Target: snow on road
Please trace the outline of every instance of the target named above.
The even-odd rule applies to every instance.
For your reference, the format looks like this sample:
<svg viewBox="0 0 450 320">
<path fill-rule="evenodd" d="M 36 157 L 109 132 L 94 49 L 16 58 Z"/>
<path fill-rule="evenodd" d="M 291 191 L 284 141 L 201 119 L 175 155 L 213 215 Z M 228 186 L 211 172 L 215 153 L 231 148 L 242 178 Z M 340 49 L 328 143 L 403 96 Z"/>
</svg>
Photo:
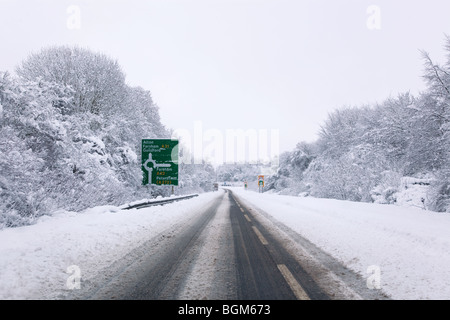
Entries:
<svg viewBox="0 0 450 320">
<path fill-rule="evenodd" d="M 215 216 L 205 229 L 200 238 L 202 245 L 200 252 L 195 262 L 194 266 L 186 276 L 186 282 L 181 292 L 177 298 L 185 300 L 201 300 L 205 299 L 220 300 L 236 299 L 235 291 L 236 280 L 236 273 L 234 267 L 234 259 L 232 259 L 234 252 L 233 238 L 229 215 L 230 202 L 226 194 L 224 195 L 222 203 L 218 208 Z"/>
<path fill-rule="evenodd" d="M 324 199 L 296 197 L 246 191 L 241 188 L 232 188 L 235 194 L 261 209 L 276 220 L 288 226 L 296 232 L 336 258 L 348 267 L 367 278 L 374 279 L 379 275 L 375 287 L 379 284 L 382 290 L 395 299 L 450 299 L 450 226 L 450 215 L 427 211 L 417 208 Z"/>
<path fill-rule="evenodd" d="M 322 199 L 293 197 L 258 193 L 232 187 L 233 192 L 246 201 L 257 206 L 274 219 L 288 226 L 366 278 L 371 275 L 366 271 L 380 270 L 380 287 L 394 299 L 450 299 L 450 216 L 412 208 Z M 34 225 L 0 231 L 0 299 L 63 299 L 69 296 L 79 271 L 83 280 L 101 277 L 100 272 L 149 239 L 179 223 L 193 218 L 198 211 L 222 193 L 204 193 L 198 197 L 166 205 L 136 210 L 122 210 L 117 207 L 106 206 L 93 208 L 80 213 L 65 212 L 42 218 Z M 202 286 L 194 281 L 206 269 L 211 263 L 205 258 L 209 255 L 204 253 L 192 272 L 188 288 L 195 293 L 201 292 Z M 227 218 L 221 208 L 217 221 L 211 224 L 212 229 L 223 230 Z M 204 246 L 213 249 L 219 246 L 214 242 Z"/>
<path fill-rule="evenodd" d="M 63 212 L 50 217 L 43 217 L 34 225 L 0 231 L 0 299 L 63 299 L 75 289 L 80 274 L 83 280 L 103 276 L 98 273 L 143 243 L 179 222 L 188 221 L 208 202 L 217 197 L 217 193 L 205 193 L 195 198 L 169 204 L 141 209 L 121 210 L 117 207 L 108 206 L 96 207 L 80 213 L 70 212 Z"/>
</svg>

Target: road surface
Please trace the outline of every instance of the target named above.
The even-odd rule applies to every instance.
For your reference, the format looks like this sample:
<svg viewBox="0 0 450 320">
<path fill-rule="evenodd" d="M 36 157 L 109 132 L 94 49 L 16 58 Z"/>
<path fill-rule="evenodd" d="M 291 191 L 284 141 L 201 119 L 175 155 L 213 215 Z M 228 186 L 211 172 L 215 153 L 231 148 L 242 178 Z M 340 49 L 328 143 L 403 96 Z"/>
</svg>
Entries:
<svg viewBox="0 0 450 320">
<path fill-rule="evenodd" d="M 75 298 L 81 299 L 160 300 L 191 299 L 238 300 L 280 300 L 381 299 L 386 297 L 366 288 L 364 280 L 345 268 L 306 240 L 289 232 L 289 227 L 278 225 L 240 199 L 229 190 L 220 190 L 214 198 L 195 214 L 153 237 L 121 260 L 113 263 L 104 273 L 104 277 L 95 283 L 85 283 Z"/>
</svg>

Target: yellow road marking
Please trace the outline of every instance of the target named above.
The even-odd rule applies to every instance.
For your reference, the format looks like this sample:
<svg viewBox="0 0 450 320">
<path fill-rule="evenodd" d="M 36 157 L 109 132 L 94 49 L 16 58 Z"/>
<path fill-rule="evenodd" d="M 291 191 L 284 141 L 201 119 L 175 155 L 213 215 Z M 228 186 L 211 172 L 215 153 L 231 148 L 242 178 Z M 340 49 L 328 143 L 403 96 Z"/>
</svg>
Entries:
<svg viewBox="0 0 450 320">
<path fill-rule="evenodd" d="M 251 222 L 251 220 L 248 216 L 248 215 L 245 214 L 244 217 L 248 220 L 246 221 Z"/>
<path fill-rule="evenodd" d="M 241 212 L 244 212 L 243 208 L 240 208 Z"/>
<path fill-rule="evenodd" d="M 287 267 L 283 264 L 282 264 L 277 265 L 277 266 L 283 276 L 293 292 L 297 299 L 302 300 L 310 300 L 309 296 L 307 294 L 301 286 L 294 277 Z"/>
<path fill-rule="evenodd" d="M 254 226 L 252 226 L 253 229 L 256 234 L 263 245 L 268 245 L 268 242 L 267 241 L 258 229 Z"/>
</svg>

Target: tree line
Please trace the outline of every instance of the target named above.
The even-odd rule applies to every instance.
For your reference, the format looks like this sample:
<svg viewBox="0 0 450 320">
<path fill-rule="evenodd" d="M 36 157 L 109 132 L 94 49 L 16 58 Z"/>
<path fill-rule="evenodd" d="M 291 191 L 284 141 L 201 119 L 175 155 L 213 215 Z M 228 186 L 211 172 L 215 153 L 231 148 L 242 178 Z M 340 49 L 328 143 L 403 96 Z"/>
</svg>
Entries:
<svg viewBox="0 0 450 320">
<path fill-rule="evenodd" d="M 411 177 L 425 181 L 429 186 L 427 194 L 423 201 L 427 209 L 440 212 L 450 211 L 450 37 L 445 40 L 446 61 L 442 64 L 436 64 L 427 52 L 422 52 L 424 67 L 423 77 L 427 85 L 426 90 L 417 96 L 412 96 L 409 92 L 401 93 L 380 103 L 355 107 L 343 107 L 329 114 L 321 127 L 318 139 L 312 143 L 300 142 L 295 149 L 280 156 L 280 166 L 277 174 L 270 178 L 269 189 L 288 194 L 302 194 L 318 197 L 367 202 L 396 203 L 396 193 L 400 191 L 402 178 Z"/>
<path fill-rule="evenodd" d="M 0 228 L 19 226 L 32 223 L 41 216 L 59 210 L 79 211 L 97 205 L 119 205 L 129 201 L 169 194 L 169 187 L 142 186 L 142 175 L 140 163 L 141 138 L 171 138 L 171 131 L 161 123 L 159 108 L 152 98 L 151 91 L 127 85 L 125 75 L 118 62 L 103 54 L 79 47 L 59 46 L 45 48 L 27 57 L 15 70 L 15 74 L 0 71 Z M 212 187 L 214 175 L 211 167 L 206 164 L 193 166 L 184 165 L 180 173 L 180 192 L 198 192 Z"/>
</svg>

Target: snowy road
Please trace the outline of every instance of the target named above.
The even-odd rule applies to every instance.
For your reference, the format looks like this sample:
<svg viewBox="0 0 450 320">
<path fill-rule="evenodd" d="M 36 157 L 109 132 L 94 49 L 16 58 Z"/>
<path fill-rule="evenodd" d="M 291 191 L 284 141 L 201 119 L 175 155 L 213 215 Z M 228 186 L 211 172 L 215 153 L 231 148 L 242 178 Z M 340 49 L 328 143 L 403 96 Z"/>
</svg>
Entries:
<svg viewBox="0 0 450 320">
<path fill-rule="evenodd" d="M 160 237 L 154 238 L 147 242 L 135 253 L 137 258 L 127 267 L 119 270 L 113 277 L 114 280 L 104 284 L 91 295 L 85 296 L 85 298 L 94 299 L 195 299 L 210 298 L 221 299 L 234 298 L 233 293 L 235 285 L 235 276 L 233 272 L 233 260 L 229 258 L 232 253 L 232 246 L 230 249 L 229 228 L 225 223 L 226 213 L 223 202 L 222 194 L 211 199 L 187 221 L 174 225 L 164 231 Z M 126 265 L 126 262 L 118 261 L 119 265 Z"/>
<path fill-rule="evenodd" d="M 372 291 L 364 290 L 361 294 L 357 293 L 341 280 L 330 276 L 330 271 L 326 270 L 313 258 L 306 255 L 298 256 L 299 251 L 287 250 L 284 246 L 290 242 L 281 238 L 273 225 L 265 226 L 257 219 L 255 209 L 248 208 L 229 190 L 219 192 L 200 209 L 190 213 L 190 219 L 171 226 L 162 232 L 158 237 L 154 237 L 120 260 L 115 262 L 116 267 L 108 267 L 109 276 L 104 282 L 77 292 L 77 298 L 88 299 L 159 299 L 193 299 L 290 300 L 329 299 L 333 298 L 346 299 L 361 299 L 364 293 L 369 298 L 375 298 Z M 362 281 L 354 275 L 353 281 Z M 315 282 L 317 278 L 322 279 L 320 283 Z M 346 271 L 347 278 L 352 272 Z"/>
<path fill-rule="evenodd" d="M 111 206 L 96 207 L 80 212 L 61 212 L 41 218 L 35 225 L 0 230 L 0 299 L 229 299 L 386 299 L 448 299 L 450 295 L 450 255 L 449 216 L 412 208 L 323 199 L 293 197 L 258 193 L 236 188 L 201 194 L 195 198 L 149 208 L 125 210 Z"/>
</svg>

